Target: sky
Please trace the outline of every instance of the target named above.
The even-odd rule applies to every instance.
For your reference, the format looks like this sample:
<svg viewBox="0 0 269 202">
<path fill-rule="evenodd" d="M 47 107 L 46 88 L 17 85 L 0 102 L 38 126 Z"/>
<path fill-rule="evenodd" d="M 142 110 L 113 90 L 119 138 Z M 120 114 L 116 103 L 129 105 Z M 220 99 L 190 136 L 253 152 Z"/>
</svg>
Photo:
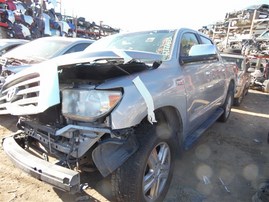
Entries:
<svg viewBox="0 0 269 202">
<path fill-rule="evenodd" d="M 167 0 L 160 1 L 154 0 L 137 0 L 133 1 L 123 0 L 97 0 L 93 1 L 81 0 L 58 0 L 58 8 L 62 14 L 70 15 L 76 17 L 82 17 L 91 22 L 93 21 L 99 25 L 101 20 L 103 24 L 122 30 L 120 31 L 134 31 L 164 28 L 173 28 L 188 27 L 196 30 L 206 25 L 213 24 L 218 21 L 223 21 L 226 13 L 243 9 L 251 5 L 264 4 L 269 4 L 269 0 L 187 0 L 183 1 Z"/>
</svg>

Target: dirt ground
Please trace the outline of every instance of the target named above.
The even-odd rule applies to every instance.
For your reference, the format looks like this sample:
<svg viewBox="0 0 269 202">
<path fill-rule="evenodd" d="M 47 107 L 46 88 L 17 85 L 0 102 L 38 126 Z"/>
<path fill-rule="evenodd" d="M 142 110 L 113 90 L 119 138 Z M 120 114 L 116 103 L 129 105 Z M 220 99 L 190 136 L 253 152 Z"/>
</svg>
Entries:
<svg viewBox="0 0 269 202">
<path fill-rule="evenodd" d="M 240 107 L 233 107 L 231 115 L 229 119 L 226 123 L 215 123 L 199 140 L 191 149 L 185 152 L 181 159 L 176 162 L 175 174 L 169 191 L 165 201 L 168 202 L 228 202 L 232 201 L 241 202 L 245 202 L 252 201 L 252 197 L 256 192 L 261 182 L 269 178 L 269 146 L 267 142 L 267 137 L 269 130 L 269 94 L 262 93 L 257 91 L 250 90 Z M 0 201 L 8 202 L 19 201 L 51 201 L 55 202 L 60 201 L 110 201 L 110 188 L 109 179 L 102 179 L 98 173 L 92 173 L 81 177 L 84 183 L 83 192 L 73 196 L 53 188 L 51 186 L 30 177 L 25 173 L 13 166 L 12 162 L 9 160 L 2 149 L 0 149 Z M 16 131 L 16 118 L 11 116 L 0 116 L 0 138 L 2 138 L 10 133 Z"/>
</svg>

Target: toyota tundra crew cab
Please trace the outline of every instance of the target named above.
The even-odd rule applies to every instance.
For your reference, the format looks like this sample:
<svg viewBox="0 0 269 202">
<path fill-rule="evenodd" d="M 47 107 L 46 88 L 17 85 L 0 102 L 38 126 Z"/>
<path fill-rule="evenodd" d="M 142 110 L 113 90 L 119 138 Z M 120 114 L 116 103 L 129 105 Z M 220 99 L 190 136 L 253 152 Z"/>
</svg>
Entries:
<svg viewBox="0 0 269 202">
<path fill-rule="evenodd" d="M 103 177 L 109 176 L 115 198 L 119 201 L 162 201 L 167 193 L 172 176 L 176 155 L 191 147 L 201 134 L 217 120 L 224 122 L 228 119 L 233 101 L 235 86 L 235 74 L 231 66 L 225 66 L 216 47 L 208 37 L 194 30 L 186 28 L 171 30 L 157 30 L 138 32 L 122 33 L 102 38 L 91 45 L 85 51 L 64 56 L 35 65 L 7 78 L 1 90 L 0 101 L 0 114 L 9 114 L 20 117 L 17 124 L 18 131 L 3 139 L 3 149 L 15 164 L 32 176 L 63 190 L 73 193 L 80 191 L 80 173 L 94 169 L 101 173 Z"/>
</svg>

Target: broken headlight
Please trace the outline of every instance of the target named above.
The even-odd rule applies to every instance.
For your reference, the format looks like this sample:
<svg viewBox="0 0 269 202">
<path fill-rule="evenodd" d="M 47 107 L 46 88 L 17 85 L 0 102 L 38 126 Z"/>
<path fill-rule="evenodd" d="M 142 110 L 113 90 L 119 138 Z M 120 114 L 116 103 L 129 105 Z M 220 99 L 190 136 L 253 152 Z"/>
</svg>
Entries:
<svg viewBox="0 0 269 202">
<path fill-rule="evenodd" d="M 62 112 L 64 116 L 74 120 L 85 121 L 93 121 L 109 112 L 115 107 L 122 97 L 122 93 L 119 91 L 97 90 L 77 89 L 66 89 L 62 91 Z"/>
</svg>

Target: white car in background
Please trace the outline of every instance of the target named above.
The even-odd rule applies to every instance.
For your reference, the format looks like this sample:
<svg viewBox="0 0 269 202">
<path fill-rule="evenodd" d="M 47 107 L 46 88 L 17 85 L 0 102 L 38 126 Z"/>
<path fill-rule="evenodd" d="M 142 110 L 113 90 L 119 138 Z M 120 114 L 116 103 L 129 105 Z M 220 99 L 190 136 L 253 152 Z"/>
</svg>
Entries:
<svg viewBox="0 0 269 202">
<path fill-rule="evenodd" d="M 94 40 L 82 38 L 76 38 L 60 37 L 54 36 L 52 37 L 44 37 L 36 39 L 30 42 L 19 47 L 17 47 L 10 51 L 4 54 L 0 58 L 0 64 L 1 76 L 5 77 L 12 74 L 16 73 L 26 68 L 30 65 L 45 61 L 59 56 L 71 53 L 82 51 L 94 42 Z"/>
<path fill-rule="evenodd" d="M 0 56 L 12 49 L 20 45 L 22 45 L 28 42 L 29 42 L 29 40 L 19 39 L 0 39 Z"/>
</svg>

